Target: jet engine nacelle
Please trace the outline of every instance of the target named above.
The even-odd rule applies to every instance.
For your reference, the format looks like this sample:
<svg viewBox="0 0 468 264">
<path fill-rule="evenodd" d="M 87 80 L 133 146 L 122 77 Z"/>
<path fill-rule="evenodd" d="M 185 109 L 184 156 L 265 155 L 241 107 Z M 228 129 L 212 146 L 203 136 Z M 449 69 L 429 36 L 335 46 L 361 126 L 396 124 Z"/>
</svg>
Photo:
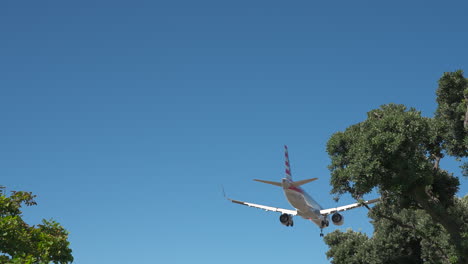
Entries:
<svg viewBox="0 0 468 264">
<path fill-rule="evenodd" d="M 279 219 L 282 224 L 286 226 L 293 226 L 293 222 L 292 215 L 286 214 L 282 214 Z"/>
<path fill-rule="evenodd" d="M 334 225 L 340 226 L 341 225 L 344 223 L 344 218 L 341 214 L 337 213 L 334 213 L 331 218 Z"/>
</svg>

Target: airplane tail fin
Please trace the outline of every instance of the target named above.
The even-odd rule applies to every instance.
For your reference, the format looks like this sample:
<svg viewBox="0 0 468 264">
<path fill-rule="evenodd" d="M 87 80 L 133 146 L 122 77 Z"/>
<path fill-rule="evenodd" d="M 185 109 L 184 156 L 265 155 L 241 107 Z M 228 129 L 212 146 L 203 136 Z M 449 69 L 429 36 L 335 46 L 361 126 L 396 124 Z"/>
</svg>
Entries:
<svg viewBox="0 0 468 264">
<path fill-rule="evenodd" d="M 285 146 L 285 168 L 286 178 L 292 182 L 290 184 L 296 187 L 298 187 L 307 183 L 317 180 L 319 178 L 314 178 L 303 180 L 302 180 L 295 182 L 292 181 L 291 171 L 290 166 L 288 153 L 288 149 L 286 145 Z M 280 182 L 266 181 L 264 180 L 254 179 L 254 181 L 260 182 L 273 185 L 280 187 L 281 187 L 284 185 Z"/>
<path fill-rule="evenodd" d="M 287 145 L 284 146 L 285 150 L 285 168 L 286 178 L 291 181 L 292 181 L 292 177 L 291 173 L 290 164 L 289 160 L 288 149 Z"/>
</svg>

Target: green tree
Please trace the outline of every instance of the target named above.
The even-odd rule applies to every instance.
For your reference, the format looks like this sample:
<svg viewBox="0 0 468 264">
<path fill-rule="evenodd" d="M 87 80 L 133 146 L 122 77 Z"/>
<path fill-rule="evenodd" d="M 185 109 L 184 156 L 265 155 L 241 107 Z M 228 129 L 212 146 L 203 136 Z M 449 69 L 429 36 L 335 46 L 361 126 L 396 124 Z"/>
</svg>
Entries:
<svg viewBox="0 0 468 264">
<path fill-rule="evenodd" d="M 6 196 L 3 187 L 0 196 L 0 254 L 0 263 L 26 263 L 30 264 L 37 263 L 71 263 L 73 260 L 72 251 L 69 247 L 68 236 L 68 232 L 58 223 L 52 220 L 42 220 L 42 224 L 35 226 L 31 226 L 23 221 L 21 207 L 24 205 L 28 206 L 37 205 L 34 200 L 35 196 L 30 192 L 17 192 L 13 191 L 10 196 Z"/>
<path fill-rule="evenodd" d="M 423 117 L 420 112 L 413 108 L 407 109 L 404 105 L 388 104 L 369 112 L 366 120 L 349 127 L 344 131 L 335 133 L 328 142 L 327 150 L 331 158 L 330 170 L 331 174 L 332 193 L 339 195 L 347 193 L 359 201 L 366 194 L 376 189 L 381 195 L 381 202 L 369 212 L 375 231 L 372 238 L 365 237 L 361 234 L 350 231 L 344 233 L 336 231 L 326 235 L 325 242 L 331 247 L 326 256 L 332 259 L 332 263 L 468 263 L 468 198 L 459 199 L 455 196 L 459 186 L 459 179 L 452 174 L 440 168 L 439 163 L 445 154 L 460 159 L 468 155 L 468 117 L 467 113 L 468 83 L 461 70 L 451 73 L 445 73 L 439 81 L 437 96 L 438 107 L 434 118 Z M 345 251 L 354 252 L 355 258 L 342 258 Z"/>
</svg>

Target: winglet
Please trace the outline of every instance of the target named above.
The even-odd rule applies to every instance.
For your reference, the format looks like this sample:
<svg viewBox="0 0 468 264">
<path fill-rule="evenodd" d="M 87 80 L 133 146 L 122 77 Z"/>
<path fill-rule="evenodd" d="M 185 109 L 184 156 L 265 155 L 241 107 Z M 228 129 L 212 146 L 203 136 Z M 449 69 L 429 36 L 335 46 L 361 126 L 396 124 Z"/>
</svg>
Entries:
<svg viewBox="0 0 468 264">
<path fill-rule="evenodd" d="M 224 198 L 230 201 L 232 201 L 232 199 L 227 196 L 223 185 L 221 185 L 221 187 Z"/>
</svg>

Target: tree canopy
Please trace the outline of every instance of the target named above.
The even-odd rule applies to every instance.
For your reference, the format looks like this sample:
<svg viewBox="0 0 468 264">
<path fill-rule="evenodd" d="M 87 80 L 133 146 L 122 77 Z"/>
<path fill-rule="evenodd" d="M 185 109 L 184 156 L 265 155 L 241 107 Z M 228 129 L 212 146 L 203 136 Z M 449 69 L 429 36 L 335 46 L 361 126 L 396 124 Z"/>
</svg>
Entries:
<svg viewBox="0 0 468 264">
<path fill-rule="evenodd" d="M 459 160 L 468 156 L 468 82 L 463 76 L 462 70 L 443 74 L 439 81 L 439 86 L 436 92 L 438 107 L 433 118 L 423 117 L 417 109 L 395 104 L 388 104 L 368 112 L 367 119 L 331 136 L 326 147 L 332 162 L 329 166 L 331 173 L 332 193 L 339 195 L 347 193 L 357 200 L 361 200 L 364 195 L 376 190 L 381 196 L 381 202 L 368 212 L 374 226 L 374 233 L 372 237 L 350 230 L 346 232 L 334 231 L 324 238 L 330 248 L 326 255 L 335 263 L 468 263 L 468 196 L 457 198 L 456 194 L 459 188 L 459 179 L 439 166 L 440 160 L 446 156 L 450 156 Z M 465 171 L 468 165 L 464 165 Z"/>
<path fill-rule="evenodd" d="M 42 220 L 42 224 L 30 226 L 22 219 L 22 213 L 21 208 L 23 205 L 30 206 L 36 205 L 35 196 L 31 192 L 13 191 L 9 197 L 2 190 L 0 197 L 0 263 L 26 263 L 30 264 L 41 263 L 71 263 L 73 260 L 72 251 L 69 247 L 68 236 L 68 232 L 58 223 L 53 220 Z"/>
</svg>

